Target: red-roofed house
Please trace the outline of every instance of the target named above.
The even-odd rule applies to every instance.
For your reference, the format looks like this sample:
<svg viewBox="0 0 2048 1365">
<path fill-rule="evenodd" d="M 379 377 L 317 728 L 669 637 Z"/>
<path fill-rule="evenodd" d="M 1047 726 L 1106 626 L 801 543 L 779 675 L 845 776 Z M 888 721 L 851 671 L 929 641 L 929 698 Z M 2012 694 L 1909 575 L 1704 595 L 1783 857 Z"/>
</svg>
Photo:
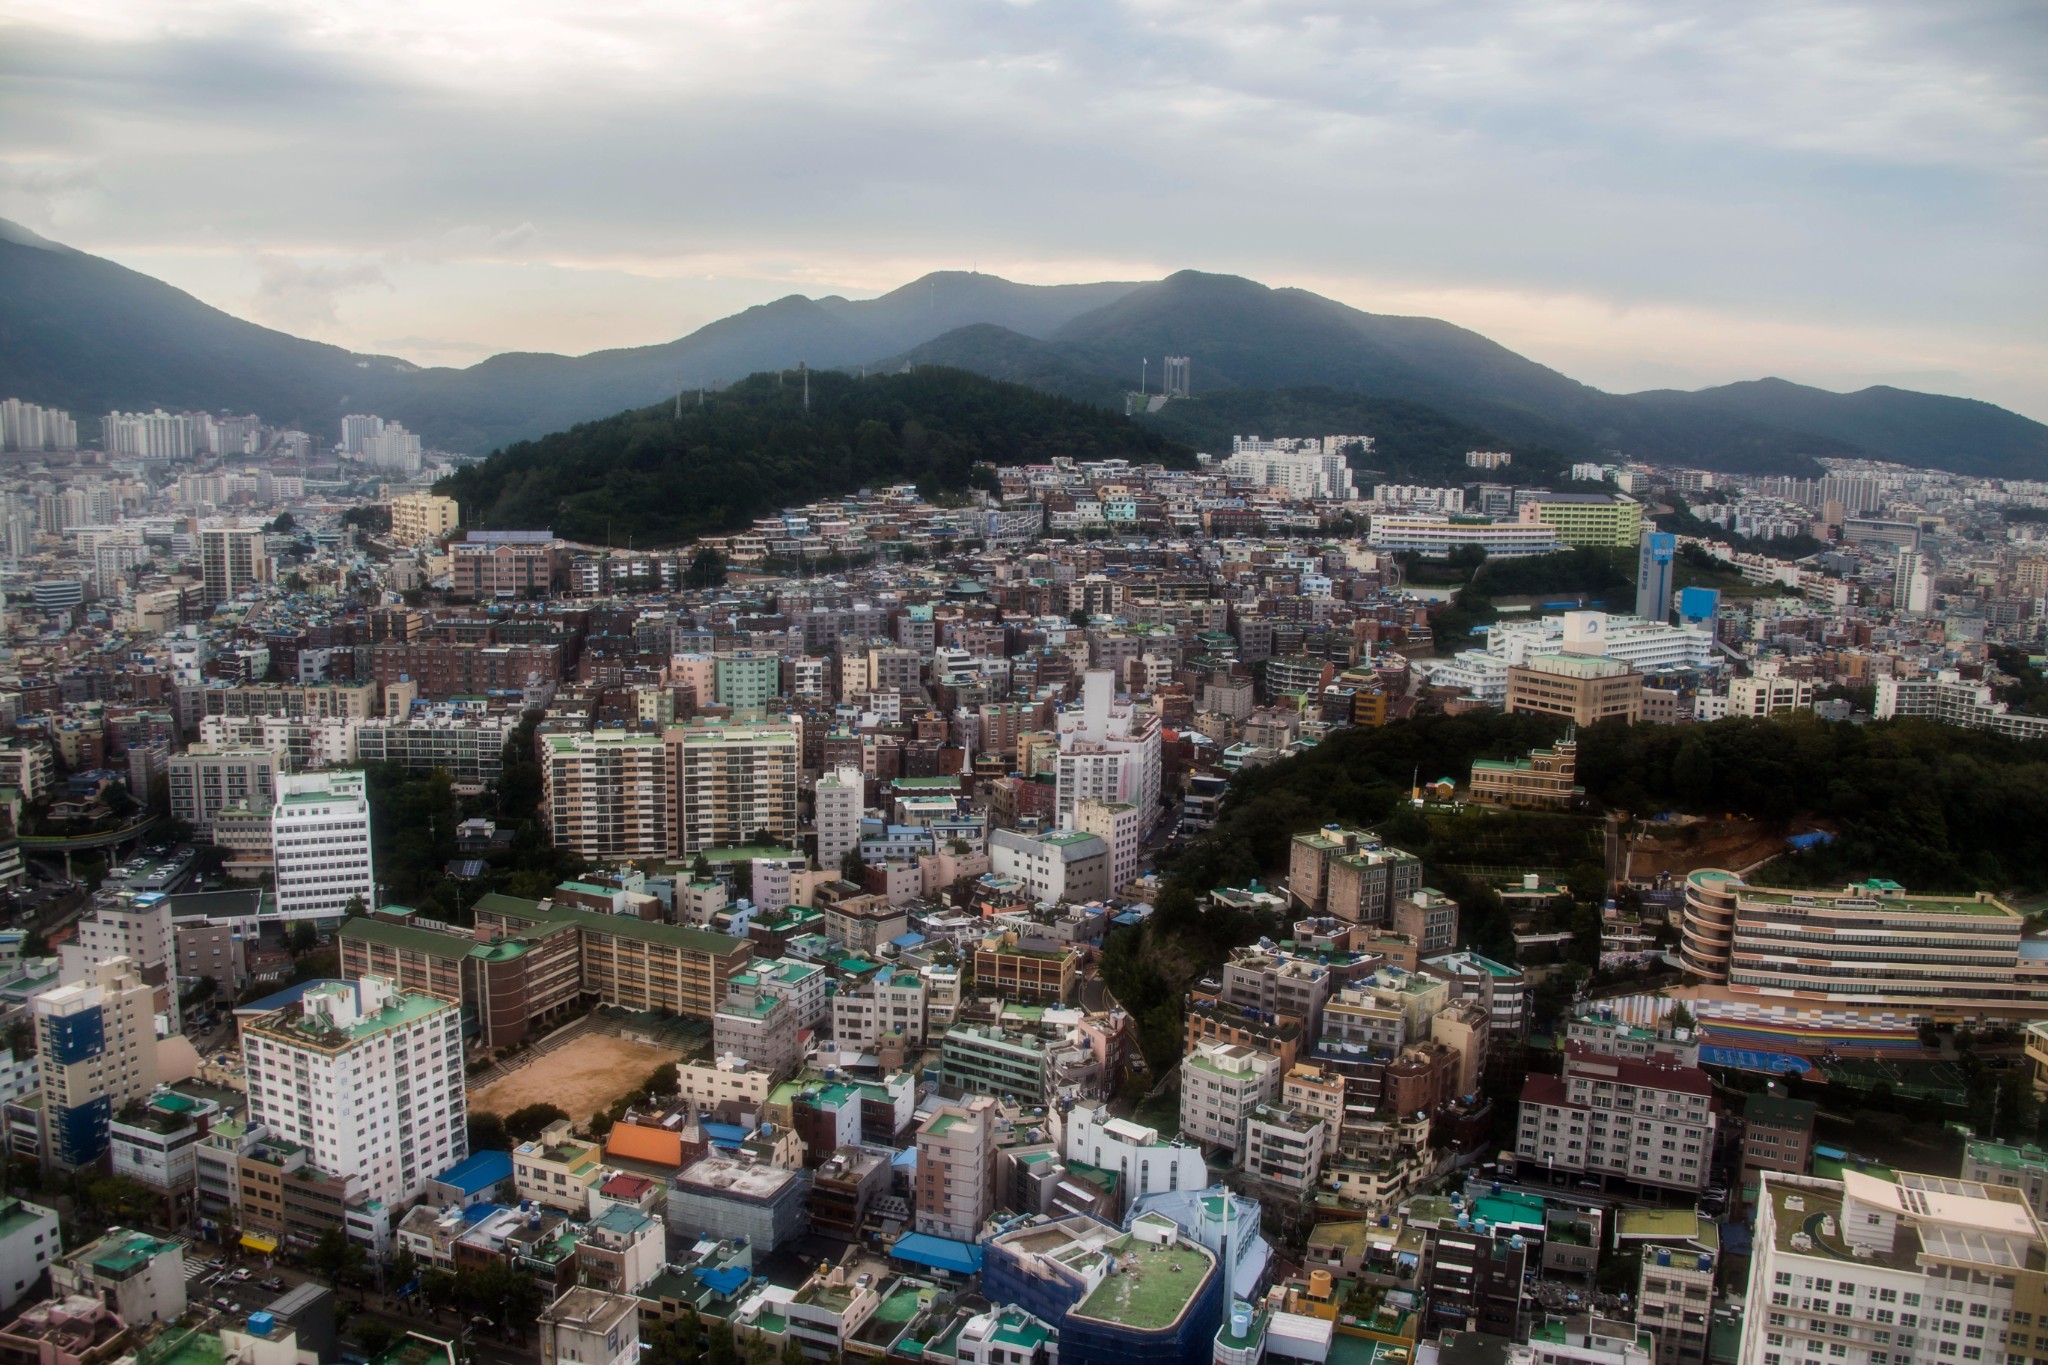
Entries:
<svg viewBox="0 0 2048 1365">
<path fill-rule="evenodd" d="M 1566 1044 L 1563 1076 L 1531 1075 L 1522 1094 L 1515 1156 L 1524 1173 L 1595 1180 L 1603 1187 L 1698 1191 L 1708 1184 L 1717 1124 L 1716 1105 L 1708 1078 L 1699 1068 L 1662 1053 L 1648 1061 L 1606 1054 L 1578 1041 Z"/>
</svg>

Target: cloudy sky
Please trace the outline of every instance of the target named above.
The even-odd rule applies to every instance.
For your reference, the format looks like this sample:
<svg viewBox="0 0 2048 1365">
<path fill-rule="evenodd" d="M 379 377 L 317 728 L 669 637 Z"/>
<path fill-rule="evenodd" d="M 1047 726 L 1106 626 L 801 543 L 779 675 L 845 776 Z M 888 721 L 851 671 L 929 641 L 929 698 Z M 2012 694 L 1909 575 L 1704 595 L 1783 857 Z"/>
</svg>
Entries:
<svg viewBox="0 0 2048 1365">
<path fill-rule="evenodd" d="M 668 0 L 0 0 L 0 215 L 179 285 L 218 307 L 305 335 L 430 363 L 467 363 L 501 349 L 585 350 L 668 339 L 749 304 L 790 293 L 874 295 L 933 268 L 975 268 L 1030 282 L 1151 278 L 1188 266 L 1311 288 L 1368 310 L 1441 315 L 1603 388 L 1690 387 L 1770 373 L 1840 389 L 1885 382 L 1985 397 L 2048 421 L 2048 6 L 2037 0 L 1828 3 L 1656 0 L 1241 0 Z"/>
</svg>

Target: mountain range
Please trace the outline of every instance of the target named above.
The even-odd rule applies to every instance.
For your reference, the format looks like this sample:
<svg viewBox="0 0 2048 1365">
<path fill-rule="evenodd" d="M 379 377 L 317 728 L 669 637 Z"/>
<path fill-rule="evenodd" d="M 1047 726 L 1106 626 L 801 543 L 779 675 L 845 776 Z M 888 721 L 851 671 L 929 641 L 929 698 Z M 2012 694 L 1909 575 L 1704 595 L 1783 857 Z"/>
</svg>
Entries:
<svg viewBox="0 0 2048 1365">
<path fill-rule="evenodd" d="M 1234 430 L 1298 436 L 1346 429 L 1324 422 L 1430 409 L 1439 431 L 1560 458 L 1620 451 L 1640 459 L 1744 472 L 1814 472 L 1814 457 L 1860 455 L 1985 476 L 2048 478 L 2048 427 L 1989 403 L 1880 386 L 1844 394 L 1770 378 L 1700 390 L 1612 394 L 1578 382 L 1471 331 L 1437 319 L 1368 313 L 1306 291 L 1186 270 L 1157 281 L 1031 286 L 972 272 L 936 272 L 872 300 L 789 296 L 716 321 L 672 342 L 574 356 L 506 352 L 465 368 L 419 367 L 397 357 L 360 354 L 242 321 L 158 280 L 0 221 L 0 394 L 70 409 L 85 421 L 112 408 L 231 409 L 328 435 L 344 412 L 371 411 L 403 422 L 436 448 L 479 453 L 764 370 L 809 366 L 871 371 L 940 364 L 1119 409 L 1148 357 L 1155 392 L 1162 355 L 1191 356 L 1191 398 L 1142 419 L 1177 439 L 1213 447 Z"/>
</svg>

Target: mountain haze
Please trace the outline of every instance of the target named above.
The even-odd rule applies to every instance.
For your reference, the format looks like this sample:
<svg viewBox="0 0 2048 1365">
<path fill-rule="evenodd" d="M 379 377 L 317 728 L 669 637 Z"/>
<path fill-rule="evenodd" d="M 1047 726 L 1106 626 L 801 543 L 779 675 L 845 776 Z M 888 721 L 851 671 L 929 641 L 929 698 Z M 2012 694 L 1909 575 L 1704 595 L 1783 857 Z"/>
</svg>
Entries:
<svg viewBox="0 0 2048 1365">
<path fill-rule="evenodd" d="M 1538 448 L 1577 458 L 1614 450 L 1650 460 L 1745 472 L 1813 472 L 1815 457 L 1863 455 L 1977 474 L 2048 478 L 2048 427 L 1987 403 L 1879 386 L 1844 395 L 1771 378 L 1703 390 L 1612 394 L 1578 382 L 1467 329 L 1433 318 L 1372 314 L 1305 291 L 1190 270 L 1148 283 L 1029 286 L 974 272 L 938 271 L 871 300 L 790 296 L 726 317 L 670 342 L 574 356 L 509 352 L 465 368 L 426 367 L 310 341 L 243 321 L 147 276 L 0 222 L 0 394 L 69 408 L 86 422 L 113 407 L 235 409 L 331 437 L 341 414 L 370 410 L 404 422 L 436 447 L 478 453 L 765 370 L 812 368 L 875 371 L 930 364 L 958 368 L 1114 409 L 1139 378 L 1144 357 L 1156 392 L 1162 355 L 1191 356 L 1193 405 L 1227 391 L 1327 390 L 1434 409 L 1432 444 L 1457 426 L 1488 433 L 1521 455 Z M 1322 398 L 1233 407 L 1306 422 L 1332 405 Z M 1187 411 L 1156 423 L 1179 434 L 1219 430 L 1224 416 Z M 1266 435 L 1322 434 L 1273 428 Z"/>
</svg>

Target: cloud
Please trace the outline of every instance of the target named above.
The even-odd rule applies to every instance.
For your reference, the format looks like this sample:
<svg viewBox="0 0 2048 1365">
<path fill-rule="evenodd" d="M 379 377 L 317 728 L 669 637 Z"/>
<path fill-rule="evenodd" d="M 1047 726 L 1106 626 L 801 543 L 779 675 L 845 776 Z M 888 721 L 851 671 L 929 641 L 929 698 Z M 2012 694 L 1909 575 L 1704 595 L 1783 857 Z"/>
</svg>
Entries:
<svg viewBox="0 0 2048 1365">
<path fill-rule="evenodd" d="M 371 0 L 302 11 L 237 0 L 70 0 L 63 6 L 0 0 L 0 108 L 14 157 L 89 175 L 72 197 L 0 176 L 0 212 L 130 261 L 253 248 L 314 272 L 305 282 L 258 273 L 257 297 L 365 350 L 381 337 L 438 338 L 436 354 L 504 343 L 558 350 L 675 335 L 731 306 L 788 291 L 876 293 L 930 268 L 971 266 L 1041 282 L 1207 267 L 1283 283 L 1348 282 L 1346 302 L 1386 310 L 1406 299 L 1495 300 L 1477 314 L 1512 319 L 1587 379 L 1634 374 L 1676 383 L 1718 381 L 1750 328 L 1757 371 L 1923 373 L 2002 365 L 1999 394 L 2048 412 L 2048 8 L 2033 0 L 1726 0 L 1709 8 L 1649 0 L 1038 0 L 699 0 L 686 8 L 613 0 Z M 698 279 L 702 291 L 663 287 L 633 306 L 630 281 Z M 610 335 L 591 300 L 616 310 Z"/>
<path fill-rule="evenodd" d="M 308 264 L 293 258 L 260 252 L 254 257 L 258 280 L 251 311 L 258 320 L 288 330 L 302 330 L 322 334 L 332 331 L 339 323 L 337 308 L 341 293 L 377 286 L 392 287 L 382 268 L 374 263 Z"/>
</svg>

